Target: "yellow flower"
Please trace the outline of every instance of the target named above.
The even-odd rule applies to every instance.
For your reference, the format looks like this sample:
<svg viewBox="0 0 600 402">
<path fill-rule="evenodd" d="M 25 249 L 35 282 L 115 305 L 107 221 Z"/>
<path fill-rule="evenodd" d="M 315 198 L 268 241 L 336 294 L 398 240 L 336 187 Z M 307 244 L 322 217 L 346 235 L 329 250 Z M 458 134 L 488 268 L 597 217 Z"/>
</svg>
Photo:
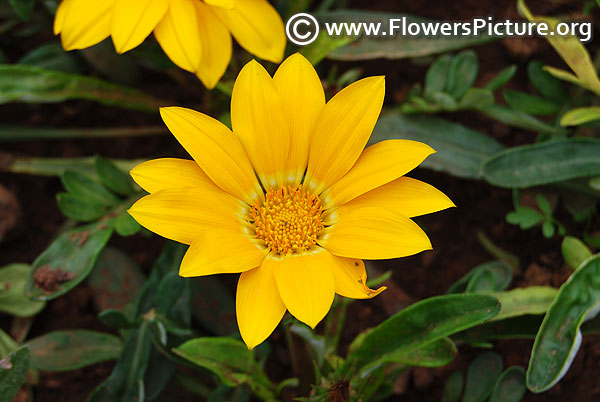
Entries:
<svg viewBox="0 0 600 402">
<path fill-rule="evenodd" d="M 67 50 L 87 48 L 111 36 L 117 53 L 123 53 L 136 47 L 152 32 L 169 58 L 182 69 L 195 73 L 207 88 L 213 88 L 224 73 L 230 61 L 232 52 L 231 34 L 242 47 L 259 58 L 278 63 L 282 60 L 286 42 L 282 20 L 274 8 L 265 0 L 63 0 L 59 5 L 54 23 L 54 31 L 56 35 L 60 34 L 63 47 Z"/>
<path fill-rule="evenodd" d="M 176 107 L 161 108 L 161 115 L 169 129 L 195 161 L 166 158 L 148 161 L 134 168 L 130 173 L 139 185 L 150 193 L 135 203 L 129 212 L 143 226 L 167 238 L 190 245 L 179 269 L 183 277 L 240 272 L 236 299 L 237 321 L 243 339 L 250 349 L 264 341 L 276 327 L 287 309 L 296 318 L 314 328 L 327 314 L 336 293 L 349 298 L 371 298 L 385 289 L 371 290 L 366 285 L 366 271 L 362 259 L 386 259 L 410 255 L 432 248 L 428 236 L 409 218 L 454 206 L 446 196 L 428 184 L 403 176 L 435 151 L 423 143 L 406 140 L 389 140 L 372 145 L 363 151 L 382 108 L 385 82 L 383 77 L 369 77 L 348 86 L 326 103 L 320 79 L 311 64 L 302 55 L 296 54 L 284 61 L 272 79 L 259 63 L 252 61 L 243 68 L 235 82 L 231 104 L 232 131 L 215 119 L 192 110 Z"/>
</svg>

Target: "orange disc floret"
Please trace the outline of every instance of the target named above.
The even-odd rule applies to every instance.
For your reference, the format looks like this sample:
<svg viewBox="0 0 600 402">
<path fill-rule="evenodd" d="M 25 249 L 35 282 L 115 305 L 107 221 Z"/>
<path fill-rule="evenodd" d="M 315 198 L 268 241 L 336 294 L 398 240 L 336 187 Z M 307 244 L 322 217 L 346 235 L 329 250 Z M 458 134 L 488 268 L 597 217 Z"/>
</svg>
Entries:
<svg viewBox="0 0 600 402">
<path fill-rule="evenodd" d="M 282 255 L 290 253 L 308 250 L 312 245 L 316 244 L 318 233 L 325 227 L 321 218 L 323 210 L 319 198 L 304 191 L 301 185 L 296 188 L 289 186 L 280 188 L 276 190 L 268 190 L 265 196 L 265 200 L 262 205 L 258 203 L 253 206 L 251 213 L 251 220 L 254 224 L 257 238 L 264 240 L 267 246 L 272 251 Z"/>
</svg>

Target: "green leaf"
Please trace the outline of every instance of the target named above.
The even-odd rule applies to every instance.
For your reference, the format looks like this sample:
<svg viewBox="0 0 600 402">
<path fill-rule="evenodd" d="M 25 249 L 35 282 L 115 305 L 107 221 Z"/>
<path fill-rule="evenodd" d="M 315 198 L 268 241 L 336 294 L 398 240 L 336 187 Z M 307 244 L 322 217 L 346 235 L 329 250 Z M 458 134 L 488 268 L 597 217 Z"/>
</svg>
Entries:
<svg viewBox="0 0 600 402">
<path fill-rule="evenodd" d="M 424 96 L 429 99 L 434 92 L 441 92 L 445 89 L 448 78 L 448 74 L 450 70 L 450 65 L 453 59 L 451 55 L 445 54 L 432 63 L 426 74 L 424 86 Z"/>
<path fill-rule="evenodd" d="M 443 53 L 489 42 L 496 39 L 484 34 L 470 37 L 464 36 L 453 37 L 449 36 L 419 37 L 401 34 L 402 30 L 396 30 L 394 35 L 378 36 L 362 36 L 350 44 L 334 50 L 327 57 L 331 59 L 348 61 L 353 60 L 363 60 L 380 58 L 395 59 L 426 56 Z M 315 14 L 322 27 L 327 23 L 335 22 L 352 23 L 381 23 L 381 31 L 389 32 L 389 21 L 393 19 L 406 18 L 406 24 L 413 23 L 425 24 L 439 22 L 405 14 L 397 14 L 367 11 L 349 10 L 338 10 Z"/>
<path fill-rule="evenodd" d="M 490 105 L 494 104 L 494 98 L 493 94 L 490 90 L 481 88 L 469 88 L 465 93 L 461 99 L 458 105 L 458 109 L 476 109 Z"/>
<path fill-rule="evenodd" d="M 456 99 L 460 99 L 471 86 L 472 86 L 476 79 L 479 67 L 478 60 L 476 53 L 471 50 L 467 50 L 460 53 L 453 58 L 449 68 L 448 79 L 446 85 L 445 92 L 449 94 Z"/>
<path fill-rule="evenodd" d="M 392 353 L 384 358 L 379 360 L 379 362 L 394 363 L 400 363 L 407 366 L 434 367 L 438 367 L 443 366 L 451 362 L 456 356 L 458 352 L 454 343 L 449 338 L 441 338 L 419 348 L 400 353 Z"/>
<path fill-rule="evenodd" d="M 550 306 L 558 293 L 557 289 L 545 286 L 529 286 L 531 287 L 519 288 L 503 292 L 495 292 L 491 294 L 499 300 L 502 306 L 500 312 L 489 321 L 498 321 L 518 316 L 536 314 L 544 314 Z"/>
<path fill-rule="evenodd" d="M 30 353 L 28 347 L 23 347 L 11 353 L 6 357 L 0 361 L 0 402 L 12 402 L 24 382 L 26 378 L 29 367 Z"/>
<path fill-rule="evenodd" d="M 561 246 L 561 250 L 563 257 L 565 261 L 571 268 L 575 270 L 579 268 L 583 262 L 593 255 L 590 250 L 582 241 L 577 238 L 570 236 L 566 236 L 563 240 Z"/>
<path fill-rule="evenodd" d="M 144 378 L 145 394 L 145 401 L 151 401 L 158 397 L 168 384 L 175 371 L 175 363 L 171 360 L 171 356 L 168 357 L 164 355 L 155 348 L 151 348 L 151 352 Z"/>
<path fill-rule="evenodd" d="M 102 311 L 98 314 L 98 318 L 100 322 L 109 327 L 117 329 L 127 329 L 132 328 L 137 326 L 136 322 L 133 321 L 122 311 L 114 309 L 108 309 Z"/>
<path fill-rule="evenodd" d="M 124 172 L 111 161 L 100 156 L 96 156 L 94 160 L 97 173 L 103 184 L 108 188 L 118 194 L 125 196 L 131 195 L 136 192 L 133 187 L 131 177 Z"/>
<path fill-rule="evenodd" d="M 42 158 L 20 157 L 15 157 L 6 167 L 0 167 L 0 169 L 16 173 L 20 173 L 45 176 L 61 176 L 66 170 L 75 170 L 93 176 L 97 174 L 94 165 L 94 158 L 90 157 L 74 158 Z M 145 161 L 145 159 L 139 159 L 135 160 L 113 160 L 120 168 L 127 171 L 132 169 L 135 166 Z"/>
<path fill-rule="evenodd" d="M 407 352 L 470 327 L 481 323 L 496 315 L 500 309 L 500 304 L 496 299 L 490 296 L 472 294 L 464 295 L 449 295 L 433 297 L 416 303 L 406 308 L 383 322 L 366 334 L 360 346 L 348 356 L 343 368 L 347 370 L 352 367 L 360 367 L 375 361 L 392 353 L 396 354 Z"/>
<path fill-rule="evenodd" d="M 542 98 L 541 97 L 523 92 L 511 90 L 504 90 L 503 95 L 506 102 L 512 109 L 525 113 L 536 115 L 553 115 L 558 113 L 561 109 L 561 105 L 554 102 L 554 101 Z"/>
<path fill-rule="evenodd" d="M 81 73 L 83 70 L 83 65 L 73 52 L 65 52 L 59 42 L 49 42 L 41 45 L 28 53 L 19 60 L 18 64 L 37 66 L 49 70 L 55 70 L 67 73 Z"/>
<path fill-rule="evenodd" d="M 15 339 L 0 328 L 0 359 L 4 358 L 12 352 L 18 349 L 19 345 Z"/>
<path fill-rule="evenodd" d="M 535 196 L 536 203 L 538 206 L 540 210 L 547 217 L 551 217 L 552 215 L 552 209 L 550 203 L 546 197 L 543 194 L 539 193 Z"/>
<path fill-rule="evenodd" d="M 185 278 L 179 276 L 177 272 L 170 272 L 164 276 L 159 285 L 155 301 L 157 313 L 166 314 L 181 294 L 184 288 L 186 280 Z"/>
<path fill-rule="evenodd" d="M 30 265 L 15 263 L 0 268 L 0 311 L 6 313 L 20 317 L 28 317 L 33 316 L 42 310 L 45 306 L 45 302 L 33 301 L 26 297 L 24 292 L 25 286 L 30 270 Z"/>
<path fill-rule="evenodd" d="M 540 94 L 547 98 L 551 99 L 560 103 L 564 103 L 567 98 L 567 93 L 562 82 L 558 80 L 544 70 L 544 63 L 538 60 L 533 60 L 528 64 L 527 69 L 528 76 L 530 81 Z"/>
<path fill-rule="evenodd" d="M 122 211 L 115 219 L 114 225 L 116 232 L 120 235 L 125 237 L 134 235 L 140 231 L 142 227 L 141 226 L 127 211 Z"/>
<path fill-rule="evenodd" d="M 99 128 L 60 128 L 34 127 L 15 125 L 0 125 L 0 142 L 20 142 L 32 140 L 50 140 L 66 138 L 71 139 L 109 138 L 116 137 L 137 137 L 164 134 L 168 131 L 166 127 L 162 126 L 109 127 Z M 75 160 L 87 159 L 90 158 L 75 158 Z M 63 158 L 68 160 L 70 158 Z"/>
<path fill-rule="evenodd" d="M 482 87 L 493 92 L 495 91 L 504 85 L 516 74 L 517 68 L 515 65 L 512 65 L 502 70 L 493 78 Z"/>
<path fill-rule="evenodd" d="M 506 221 L 511 224 L 519 225 L 522 230 L 526 230 L 531 228 L 535 226 L 541 222 L 544 218 L 538 211 L 528 207 L 520 206 L 515 210 L 511 212 L 506 215 Z"/>
<path fill-rule="evenodd" d="M 88 402 L 119 402 L 144 401 L 145 386 L 143 380 L 149 361 L 151 350 L 151 334 L 146 321 L 139 329 L 130 332 L 123 346 L 122 351 L 116 364 L 110 376 L 92 392 L 88 399 Z"/>
<path fill-rule="evenodd" d="M 462 394 L 464 383 L 464 378 L 462 373 L 457 371 L 453 371 L 449 376 L 444 386 L 443 394 L 441 402 L 458 402 Z"/>
<path fill-rule="evenodd" d="M 477 357 L 470 365 L 467 374 L 465 388 L 465 392 L 461 402 L 483 402 L 489 397 L 503 369 L 503 364 L 501 356 L 494 352 L 487 352 Z"/>
<path fill-rule="evenodd" d="M 300 53 L 308 59 L 311 64 L 315 65 L 315 66 L 325 58 L 332 52 L 339 48 L 340 48 L 353 42 L 353 39 L 344 37 L 340 38 L 328 35 L 324 32 L 321 32 L 315 41 L 309 45 L 302 48 Z"/>
<path fill-rule="evenodd" d="M 514 147 L 499 153 L 487 160 L 482 166 L 482 174 L 486 181 L 494 185 L 505 188 L 525 188 L 567 180 L 579 177 L 591 176 L 600 174 L 600 140 L 588 138 L 572 138 Z"/>
<path fill-rule="evenodd" d="M 8 2 L 12 8 L 15 12 L 21 19 L 26 21 L 30 19 L 33 13 L 34 8 L 35 4 L 35 0 L 8 0 Z"/>
<path fill-rule="evenodd" d="M 192 279 L 192 312 L 196 320 L 201 323 L 202 327 L 211 333 L 219 335 L 223 335 L 235 333 L 238 331 L 235 318 L 231 313 L 235 308 L 235 301 L 231 294 L 218 277 L 212 276 L 205 276 Z"/>
<path fill-rule="evenodd" d="M 520 402 L 526 392 L 525 375 L 525 370 L 519 366 L 511 366 L 503 372 L 494 387 L 489 402 Z"/>
<path fill-rule="evenodd" d="M 224 337 L 208 337 L 206 338 L 197 338 L 186 342 L 173 350 L 174 353 L 214 373 L 226 385 L 232 387 L 248 384 L 254 393 L 276 399 L 272 392 L 273 386 L 257 364 L 252 353 L 248 349 L 244 343 L 236 339 Z"/>
<path fill-rule="evenodd" d="M 493 139 L 478 132 L 465 127 L 442 119 L 426 116 L 406 116 L 398 113 L 390 112 L 380 118 L 371 137 L 370 143 L 396 138 L 409 139 L 426 143 L 439 152 L 427 158 L 421 166 L 435 170 L 444 171 L 458 177 L 469 178 L 479 178 L 482 163 L 492 155 L 501 151 L 504 147 Z"/>
<path fill-rule="evenodd" d="M 595 121 L 600 119 L 600 107 L 596 106 L 592 106 L 588 107 L 583 107 L 572 109 L 567 112 L 561 117 L 560 122 L 560 126 L 576 126 L 584 124 L 590 122 Z"/>
<path fill-rule="evenodd" d="M 551 221 L 545 221 L 542 226 L 542 232 L 545 238 L 551 238 L 554 236 L 555 232 L 555 228 Z"/>
<path fill-rule="evenodd" d="M 530 115 L 519 110 L 515 110 L 502 105 L 490 105 L 482 107 L 478 110 L 485 115 L 509 126 L 515 127 L 535 132 L 553 135 L 562 134 L 565 130 L 560 127 L 554 127 Z"/>
<path fill-rule="evenodd" d="M 58 206 L 63 215 L 76 221 L 83 222 L 91 222 L 97 220 L 108 213 L 109 209 L 96 201 L 90 200 L 85 200 L 76 195 L 69 193 L 59 193 L 56 197 Z"/>
<path fill-rule="evenodd" d="M 41 103 L 49 103 L 60 102 L 71 99 L 81 99 L 94 100 L 106 105 L 138 110 L 155 113 L 160 105 L 159 101 L 136 90 L 109 83 L 95 78 L 49 70 L 33 66 L 19 65 L 0 65 L 0 104 L 12 102 Z"/>
<path fill-rule="evenodd" d="M 491 322 L 487 322 L 479 326 L 468 329 L 452 336 L 452 339 L 456 342 L 478 343 L 501 339 L 534 339 L 537 332 L 542 321 L 542 317 L 534 315 L 525 315 Z"/>
<path fill-rule="evenodd" d="M 61 177 L 61 180 L 65 188 L 71 195 L 75 196 L 83 201 L 101 205 L 105 207 L 112 207 L 119 203 L 120 200 L 102 185 L 91 177 L 74 170 L 66 170 Z"/>
<path fill-rule="evenodd" d="M 114 309 L 122 309 L 127 304 L 134 301 L 138 293 L 140 292 L 145 280 L 145 277 L 137 263 L 128 255 L 117 249 L 109 246 L 104 249 L 100 254 L 87 280 L 88 285 L 92 293 L 92 297 L 99 310 Z"/>
<path fill-rule="evenodd" d="M 25 292 L 27 296 L 35 300 L 51 300 L 69 291 L 87 277 L 92 269 L 97 258 L 111 236 L 112 230 L 103 221 L 93 224 L 82 226 L 63 233 L 34 261 L 28 280 L 25 286 Z"/>
<path fill-rule="evenodd" d="M 535 340 L 527 372 L 527 387 L 532 391 L 537 393 L 545 391 L 555 385 L 568 370 L 581 344 L 581 334 L 580 327 L 586 318 L 592 318 L 598 313 L 600 304 L 600 255 L 597 254 L 584 262 L 561 287 L 554 301 L 551 305 L 546 314 Z"/>
<path fill-rule="evenodd" d="M 38 369 L 50 371 L 62 371 L 73 370 L 93 364 L 119 358 L 123 344 L 119 338 L 109 334 L 81 329 L 83 330 L 68 330 L 51 332 L 25 342 L 31 353 L 31 366 Z"/>
<path fill-rule="evenodd" d="M 491 287 L 483 288 L 486 290 L 494 290 L 498 291 L 503 290 L 509 285 L 512 279 L 512 268 L 503 261 L 498 260 L 481 264 L 472 269 L 471 271 L 450 286 L 447 292 L 448 294 L 459 293 L 466 291 L 475 291 L 475 289 L 483 290 L 481 285 L 478 284 L 479 280 L 477 276 L 485 271 L 491 275 L 492 281 L 490 281 Z"/>
<path fill-rule="evenodd" d="M 577 78 L 581 83 L 583 87 L 588 89 L 600 96 L 600 82 L 594 65 L 589 54 L 584 46 L 576 35 L 567 36 L 557 35 L 546 35 L 545 37 L 552 46 L 566 63 L 575 73 Z M 531 21 L 540 22 L 545 22 L 549 28 L 549 32 L 554 32 L 560 21 L 554 18 L 532 15 L 523 0 L 518 0 L 517 5 L 519 13 Z"/>
</svg>

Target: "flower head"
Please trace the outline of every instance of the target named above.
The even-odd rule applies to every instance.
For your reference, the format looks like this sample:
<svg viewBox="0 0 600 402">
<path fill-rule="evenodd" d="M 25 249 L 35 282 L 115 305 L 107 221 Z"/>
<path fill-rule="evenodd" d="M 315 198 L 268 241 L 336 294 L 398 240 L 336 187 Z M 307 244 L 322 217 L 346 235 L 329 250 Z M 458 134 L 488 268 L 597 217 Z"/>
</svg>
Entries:
<svg viewBox="0 0 600 402">
<path fill-rule="evenodd" d="M 250 349 L 267 339 L 287 310 L 298 319 L 314 328 L 328 312 L 336 293 L 349 298 L 371 298 L 385 289 L 372 290 L 367 287 L 365 266 L 361 259 L 384 259 L 406 256 L 431 248 L 429 238 L 410 218 L 454 206 L 446 196 L 428 184 L 403 176 L 435 151 L 423 143 L 406 140 L 382 141 L 363 150 L 380 113 L 384 97 L 384 77 L 365 78 L 345 88 L 326 103 L 322 85 L 312 65 L 301 55 L 295 54 L 283 62 L 272 79 L 259 63 L 252 61 L 241 70 L 234 87 L 231 104 L 232 131 L 215 119 L 191 110 L 175 107 L 161 108 L 162 120 L 195 160 L 159 159 L 143 163 L 132 170 L 130 175 L 151 194 L 137 201 L 128 212 L 143 226 L 167 238 L 190 245 L 180 267 L 180 276 L 196 276 L 223 273 L 241 273 L 238 284 L 236 305 L 238 325 L 243 339 Z"/>
<path fill-rule="evenodd" d="M 231 58 L 232 50 L 231 34 L 241 46 L 258 57 L 273 62 L 281 62 L 286 42 L 282 20 L 273 7 L 265 0 L 62 0 L 57 10 L 54 26 L 55 35 L 60 34 L 63 47 L 67 50 L 87 48 L 111 36 L 117 53 L 124 53 L 138 46 L 153 32 L 164 51 L 175 64 L 185 70 L 195 73 L 208 88 L 213 88 L 225 72 Z"/>
</svg>

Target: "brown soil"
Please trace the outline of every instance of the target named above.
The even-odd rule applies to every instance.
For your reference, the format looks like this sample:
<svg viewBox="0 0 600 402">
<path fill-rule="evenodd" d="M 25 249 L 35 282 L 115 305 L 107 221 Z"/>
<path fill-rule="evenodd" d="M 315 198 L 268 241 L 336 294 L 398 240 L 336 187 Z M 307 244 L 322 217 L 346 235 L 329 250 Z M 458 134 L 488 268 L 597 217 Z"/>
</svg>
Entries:
<svg viewBox="0 0 600 402">
<path fill-rule="evenodd" d="M 476 232 L 482 231 L 498 246 L 519 257 L 521 271 L 516 274 L 511 286 L 545 285 L 560 286 L 571 272 L 562 261 L 559 238 L 544 239 L 539 229 L 524 231 L 505 222 L 504 217 L 512 208 L 511 192 L 493 187 L 481 182 L 463 180 L 418 168 L 410 176 L 424 180 L 445 192 L 458 207 L 418 219 L 432 240 L 434 250 L 410 258 L 373 263 L 376 272 L 394 271 L 388 290 L 373 300 L 355 302 L 349 307 L 347 324 L 342 334 L 342 353 L 357 334 L 417 300 L 444 293 L 448 286 L 478 264 L 494 259 L 477 240 Z M 59 179 L 0 173 L 1 189 L 11 194 L 0 198 L 0 218 L 6 209 L 2 200 L 16 198 L 19 208 L 11 207 L 18 219 L 15 227 L 9 227 L 0 243 L 0 266 L 15 262 L 32 262 L 47 246 L 65 221 L 55 203 L 55 194 L 61 190 Z M 117 158 L 188 157 L 172 136 L 140 138 L 46 141 L 2 144 L 3 158 L 14 156 L 38 156 L 69 157 L 99 154 Z M 27 105 L 13 104 L 0 106 L 3 123 L 63 127 L 102 127 L 108 125 L 161 125 L 158 114 L 147 114 L 100 106 L 92 102 L 70 102 L 51 105 Z M 514 0 L 467 0 L 454 2 L 374 1 L 352 1 L 349 7 L 384 11 L 408 13 L 441 20 L 458 20 L 491 14 L 499 18 L 517 18 Z M 542 39 L 512 39 L 475 48 L 480 58 L 480 82 L 484 82 L 493 74 L 512 64 L 518 65 L 518 73 L 509 86 L 523 90 L 532 90 L 526 78 L 526 63 L 534 57 L 559 67 L 563 63 Z M 600 336 L 587 336 L 567 376 L 548 392 L 538 395 L 528 393 L 524 401 L 600 401 Z M 84 282 L 72 291 L 53 301 L 35 318 L 30 337 L 61 329 L 85 328 L 103 331 L 112 331 L 99 323 L 91 289 Z M 113 363 L 105 363 L 65 373 L 42 372 L 38 385 L 34 387 L 35 401 L 82 401 L 112 370 Z M 454 369 L 465 373 L 470 361 L 482 351 L 462 345 L 459 355 L 449 366 L 436 369 L 416 369 L 398 379 L 396 386 L 397 395 L 390 401 L 439 401 L 445 379 Z M 423 82 L 425 68 L 408 60 L 376 60 L 358 63 L 339 63 L 341 69 L 361 66 L 364 76 L 385 74 L 387 78 L 386 105 L 390 106 L 402 100 L 414 82 Z M 143 90 L 179 105 L 194 108 L 212 114 L 216 106 L 199 84 L 190 77 L 184 89 L 169 78 L 148 73 L 143 78 Z M 472 113 L 457 113 L 446 117 L 492 136 L 509 146 L 534 141 L 534 134 L 509 128 Z M 129 253 L 147 272 L 165 242 L 156 236 L 150 239 L 137 235 L 126 239 L 115 236 L 109 244 Z M 267 365 L 269 375 L 275 379 L 287 378 L 292 371 L 283 334 L 278 329 L 271 338 L 273 350 Z M 517 364 L 526 368 L 532 344 L 530 340 L 496 341 L 493 348 L 504 357 L 505 367 Z M 573 1 L 535 3 L 535 11 L 541 14 L 576 13 L 583 3 Z M 45 34 L 6 54 L 10 62 L 52 36 Z M 38 278 L 42 287 L 66 279 L 53 277 Z M 10 318 L 0 314 L 0 327 L 8 331 Z M 569 214 L 560 208 L 557 218 L 563 222 L 570 222 Z M 583 229 L 576 225 L 568 228 L 570 233 L 579 233 Z M 233 296 L 234 280 L 225 280 Z M 335 391 L 336 396 L 345 392 L 343 385 Z M 322 71 L 334 63 L 325 62 Z"/>
</svg>

